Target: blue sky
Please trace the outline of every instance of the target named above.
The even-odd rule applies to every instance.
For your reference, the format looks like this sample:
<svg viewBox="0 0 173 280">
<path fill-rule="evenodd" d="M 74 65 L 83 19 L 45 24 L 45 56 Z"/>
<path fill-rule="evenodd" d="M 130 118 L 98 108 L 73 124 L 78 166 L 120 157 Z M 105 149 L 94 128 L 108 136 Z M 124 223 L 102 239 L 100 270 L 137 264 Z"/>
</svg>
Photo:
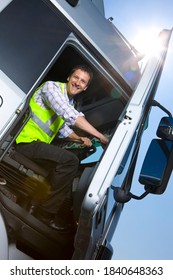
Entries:
<svg viewBox="0 0 173 280">
<path fill-rule="evenodd" d="M 114 236 L 112 242 L 114 249 L 113 259 L 124 259 L 129 260 L 133 259 L 166 260 L 173 260 L 173 175 L 170 179 L 167 189 L 163 195 L 149 195 L 141 201 L 132 200 L 126 204 L 120 219 Z M 173 26 L 173 7 L 172 0 L 167 0 L 161 1 L 157 0 L 134 1 L 116 0 L 104 0 L 106 18 L 111 16 L 114 18 L 113 22 L 115 25 L 132 44 L 137 43 L 136 38 L 145 31 L 148 32 L 155 28 L 159 31 L 165 28 L 170 30 Z M 172 36 L 165 65 L 157 92 L 155 99 L 168 109 L 173 115 L 173 77 L 172 73 L 173 69 L 173 34 Z M 150 116 L 149 123 L 149 127 L 144 134 L 139 157 L 138 166 L 136 174 L 139 174 L 143 157 L 152 138 L 156 137 L 156 130 L 161 117 L 166 115 L 159 109 L 154 107 Z M 133 193 L 142 193 L 142 187 L 135 179 L 132 190 Z"/>
</svg>

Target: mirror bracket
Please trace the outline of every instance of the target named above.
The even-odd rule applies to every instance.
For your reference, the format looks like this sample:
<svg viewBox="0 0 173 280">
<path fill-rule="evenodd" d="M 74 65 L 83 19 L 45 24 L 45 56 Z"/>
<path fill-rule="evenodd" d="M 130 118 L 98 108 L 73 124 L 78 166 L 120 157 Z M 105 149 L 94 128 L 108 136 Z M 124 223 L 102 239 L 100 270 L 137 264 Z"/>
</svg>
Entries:
<svg viewBox="0 0 173 280">
<path fill-rule="evenodd" d="M 114 198 L 116 201 L 117 202 L 121 203 L 125 203 L 129 202 L 132 198 L 136 200 L 141 200 L 149 194 L 150 193 L 147 189 L 142 195 L 138 196 L 133 194 L 134 193 L 128 192 L 126 191 L 128 190 L 125 190 L 119 187 L 113 187 L 112 185 L 112 189 L 114 189 Z"/>
<path fill-rule="evenodd" d="M 152 101 L 152 106 L 154 106 L 158 107 L 163 111 L 170 117 L 172 118 L 173 117 L 169 110 L 168 111 L 165 107 L 155 100 Z"/>
</svg>

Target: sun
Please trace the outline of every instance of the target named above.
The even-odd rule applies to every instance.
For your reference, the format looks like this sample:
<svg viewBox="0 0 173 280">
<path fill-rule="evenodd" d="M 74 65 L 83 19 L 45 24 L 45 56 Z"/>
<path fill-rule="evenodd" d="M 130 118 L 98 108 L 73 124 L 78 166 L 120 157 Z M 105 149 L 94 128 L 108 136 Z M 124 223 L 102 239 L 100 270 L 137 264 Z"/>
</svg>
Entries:
<svg viewBox="0 0 173 280">
<path fill-rule="evenodd" d="M 134 37 L 133 42 L 133 44 L 138 51 L 146 56 L 157 55 L 160 50 L 161 46 L 161 43 L 158 37 L 160 32 L 160 31 L 158 28 L 152 27 L 150 29 L 146 29 L 146 30 L 143 29 L 139 30 L 138 34 Z"/>
</svg>

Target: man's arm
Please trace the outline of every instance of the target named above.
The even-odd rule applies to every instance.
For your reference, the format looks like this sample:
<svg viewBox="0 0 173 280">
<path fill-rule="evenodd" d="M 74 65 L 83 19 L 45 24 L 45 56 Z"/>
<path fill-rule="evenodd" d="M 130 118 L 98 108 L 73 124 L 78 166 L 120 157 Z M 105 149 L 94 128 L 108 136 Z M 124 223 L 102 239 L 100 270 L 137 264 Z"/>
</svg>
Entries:
<svg viewBox="0 0 173 280">
<path fill-rule="evenodd" d="M 75 126 L 88 133 L 99 139 L 102 144 L 107 144 L 108 142 L 108 138 L 106 137 L 96 129 L 82 116 L 78 116 L 76 119 L 75 124 Z"/>
<path fill-rule="evenodd" d="M 108 141 L 108 139 L 102 134 L 93 127 L 84 117 L 80 116 L 78 116 L 76 120 L 75 125 L 77 127 L 84 131 L 85 131 L 99 139 L 103 144 L 106 144 Z M 62 137 L 69 137 L 73 139 L 81 140 L 83 141 L 83 145 L 88 147 L 92 146 L 92 143 L 90 139 L 86 137 L 82 137 L 78 135 L 67 126 L 67 124 L 64 124 L 64 125 L 60 130 Z"/>
<path fill-rule="evenodd" d="M 65 120 L 65 122 L 68 122 L 68 125 L 75 126 L 85 131 L 99 139 L 103 144 L 107 144 L 108 140 L 105 136 L 98 131 L 84 118 L 82 113 L 77 111 L 72 105 L 70 105 L 64 94 L 61 93 L 60 87 L 58 83 L 53 82 L 49 81 L 43 86 L 42 91 L 45 96 L 47 99 L 49 105 L 54 111 L 54 112 Z M 79 137 L 75 134 L 72 134 L 72 138 L 74 138 Z M 71 137 L 70 134 L 69 137 Z"/>
</svg>

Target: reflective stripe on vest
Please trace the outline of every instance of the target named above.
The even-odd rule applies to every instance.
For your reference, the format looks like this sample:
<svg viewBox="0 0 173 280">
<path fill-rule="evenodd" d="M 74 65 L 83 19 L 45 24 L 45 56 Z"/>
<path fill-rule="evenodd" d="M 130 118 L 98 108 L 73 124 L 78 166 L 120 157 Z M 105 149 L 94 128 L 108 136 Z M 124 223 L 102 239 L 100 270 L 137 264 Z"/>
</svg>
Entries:
<svg viewBox="0 0 173 280">
<path fill-rule="evenodd" d="M 48 121 L 44 122 L 35 114 L 32 111 L 31 118 L 49 137 L 52 137 L 54 133 L 50 128 L 49 128 L 51 124 L 53 124 L 56 119 L 57 119 L 57 115 L 55 113 Z"/>
</svg>

